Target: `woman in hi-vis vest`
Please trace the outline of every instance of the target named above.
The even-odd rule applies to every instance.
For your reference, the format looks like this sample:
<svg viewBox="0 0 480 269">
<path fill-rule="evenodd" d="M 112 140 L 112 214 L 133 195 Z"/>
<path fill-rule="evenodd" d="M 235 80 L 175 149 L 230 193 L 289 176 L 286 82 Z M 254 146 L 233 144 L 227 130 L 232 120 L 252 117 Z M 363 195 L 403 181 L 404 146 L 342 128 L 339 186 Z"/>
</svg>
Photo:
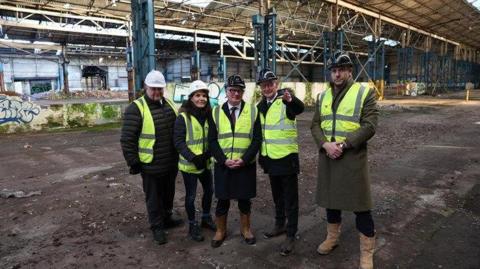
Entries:
<svg viewBox="0 0 480 269">
<path fill-rule="evenodd" d="M 174 136 L 175 146 L 180 155 L 178 167 L 183 175 L 186 193 L 185 196 L 185 207 L 187 212 L 189 223 L 189 230 L 188 235 L 192 240 L 200 242 L 204 240 L 200 227 L 206 228 L 215 231 L 216 227 L 211 217 L 210 212 L 212 201 L 213 189 L 211 168 L 209 159 L 211 155 L 208 149 L 208 122 L 207 118 L 211 112 L 211 108 L 208 95 L 209 92 L 206 84 L 199 80 L 195 80 L 190 86 L 188 100 L 184 103 L 180 109 L 180 113 L 175 123 Z M 202 206 L 203 211 L 200 226 L 196 220 L 195 209 L 195 204 L 197 185 L 198 180 L 201 184 L 203 189 Z"/>
</svg>

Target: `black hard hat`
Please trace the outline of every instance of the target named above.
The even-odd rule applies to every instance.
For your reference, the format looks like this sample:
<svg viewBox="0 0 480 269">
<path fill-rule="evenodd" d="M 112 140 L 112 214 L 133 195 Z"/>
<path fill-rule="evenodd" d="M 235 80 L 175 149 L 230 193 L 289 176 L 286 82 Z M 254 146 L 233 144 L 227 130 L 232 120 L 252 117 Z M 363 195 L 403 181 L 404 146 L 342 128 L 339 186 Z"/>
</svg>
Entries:
<svg viewBox="0 0 480 269">
<path fill-rule="evenodd" d="M 335 67 L 343 67 L 347 66 L 349 67 L 353 67 L 353 63 L 351 59 L 347 53 L 341 51 L 337 51 L 327 62 L 327 67 L 329 70 Z"/>
<path fill-rule="evenodd" d="M 243 79 L 238 75 L 232 75 L 230 76 L 229 76 L 225 84 L 225 88 L 230 87 L 238 87 L 242 89 L 245 89 L 245 83 Z"/>
<path fill-rule="evenodd" d="M 270 69 L 266 68 L 266 69 L 261 70 L 258 74 L 256 83 L 259 84 L 262 82 L 272 80 L 277 80 L 277 78 L 275 74 Z"/>
</svg>

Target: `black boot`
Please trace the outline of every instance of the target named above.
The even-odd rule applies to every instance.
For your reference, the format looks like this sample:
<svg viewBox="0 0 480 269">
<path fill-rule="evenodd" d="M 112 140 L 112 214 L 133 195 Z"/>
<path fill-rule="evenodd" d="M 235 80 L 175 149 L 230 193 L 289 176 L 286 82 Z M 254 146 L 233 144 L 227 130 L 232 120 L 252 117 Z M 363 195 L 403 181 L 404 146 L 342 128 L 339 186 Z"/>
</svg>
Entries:
<svg viewBox="0 0 480 269">
<path fill-rule="evenodd" d="M 197 222 L 193 222 L 195 223 L 191 223 L 189 227 L 189 232 L 188 234 L 191 239 L 195 241 L 200 242 L 204 240 L 204 238 L 202 234 L 201 233 L 200 228 Z"/>
<path fill-rule="evenodd" d="M 177 219 L 172 217 L 172 214 L 164 219 L 164 225 L 165 229 L 174 228 L 179 226 L 183 224 L 183 220 L 181 219 Z"/>
<path fill-rule="evenodd" d="M 155 241 L 160 245 L 167 243 L 167 240 L 166 235 L 164 230 L 160 228 L 157 228 L 152 231 L 153 232 L 153 236 L 154 240 Z"/>
<path fill-rule="evenodd" d="M 263 233 L 265 239 L 267 239 L 281 235 L 285 233 L 286 231 L 285 224 L 275 224 L 275 227 L 271 230 Z"/>
<path fill-rule="evenodd" d="M 287 236 L 285 240 L 282 244 L 281 246 L 280 255 L 285 256 L 287 256 L 293 253 L 295 245 L 295 237 L 289 237 Z"/>
<path fill-rule="evenodd" d="M 201 227 L 209 229 L 213 231 L 216 231 L 216 226 L 214 222 L 211 217 L 212 216 L 207 216 L 209 217 L 202 217 L 201 226 Z"/>
</svg>

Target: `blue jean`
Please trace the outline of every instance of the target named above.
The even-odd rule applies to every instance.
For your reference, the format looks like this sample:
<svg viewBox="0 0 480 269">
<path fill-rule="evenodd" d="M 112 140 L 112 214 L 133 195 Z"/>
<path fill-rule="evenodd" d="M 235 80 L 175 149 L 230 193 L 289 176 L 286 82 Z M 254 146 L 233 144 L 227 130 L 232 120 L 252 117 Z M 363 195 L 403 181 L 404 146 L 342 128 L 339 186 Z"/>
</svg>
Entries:
<svg viewBox="0 0 480 269">
<path fill-rule="evenodd" d="M 210 170 L 205 169 L 202 174 L 195 174 L 183 172 L 182 173 L 184 181 L 186 193 L 185 196 L 185 206 L 187 213 L 189 222 L 195 222 L 195 204 L 197 185 L 197 179 L 201 183 L 203 190 L 202 204 L 202 208 L 203 212 L 202 217 L 210 217 L 210 211 L 212 202 L 213 190 L 212 175 Z"/>
</svg>

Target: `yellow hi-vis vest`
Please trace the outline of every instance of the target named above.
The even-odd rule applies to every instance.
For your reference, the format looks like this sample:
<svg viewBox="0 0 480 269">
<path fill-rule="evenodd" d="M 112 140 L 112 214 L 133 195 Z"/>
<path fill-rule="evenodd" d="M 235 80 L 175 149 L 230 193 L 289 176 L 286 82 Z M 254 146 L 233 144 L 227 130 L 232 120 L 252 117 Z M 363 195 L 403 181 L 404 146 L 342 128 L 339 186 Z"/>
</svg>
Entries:
<svg viewBox="0 0 480 269">
<path fill-rule="evenodd" d="M 196 155 L 202 154 L 207 151 L 208 145 L 207 137 L 208 131 L 208 122 L 206 121 L 203 127 L 194 116 L 189 116 L 184 112 L 179 114 L 184 118 L 186 127 L 186 143 L 188 148 Z M 197 169 L 195 165 L 187 160 L 180 154 L 178 165 L 179 170 L 188 173 L 197 174 L 201 174 L 205 169 Z"/>
<path fill-rule="evenodd" d="M 155 128 L 153 118 L 150 110 L 144 96 L 143 96 L 134 101 L 134 102 L 138 107 L 142 117 L 143 121 L 142 126 L 142 130 L 138 142 L 138 148 L 140 161 L 143 163 L 151 163 L 153 159 L 153 147 L 155 143 Z M 172 101 L 166 98 L 165 99 L 171 107 L 177 116 L 177 111 Z"/>
<path fill-rule="evenodd" d="M 341 142 L 345 141 L 348 134 L 353 132 L 360 128 L 360 117 L 364 101 L 369 92 L 365 87 L 358 83 L 354 83 L 348 90 L 344 97 L 339 104 L 336 113 L 333 113 L 332 109 L 333 99 L 332 89 L 329 87 L 317 97 L 321 122 L 320 121 L 320 126 L 327 141 L 332 141 Z"/>
<path fill-rule="evenodd" d="M 232 131 L 230 121 L 228 117 L 220 106 L 216 106 L 212 112 L 213 117 L 218 133 L 218 142 L 223 152 L 227 157 L 229 159 L 240 159 L 246 151 L 252 141 L 254 124 L 258 113 L 255 105 L 246 103 L 243 108 L 243 109 L 236 120 L 235 129 L 233 133 Z M 251 161 L 255 163 L 255 159 Z"/>
<path fill-rule="evenodd" d="M 283 102 L 281 97 L 278 98 L 272 103 L 265 116 L 261 113 L 260 117 L 261 121 L 263 138 L 262 142 L 261 151 L 261 156 L 267 156 L 272 159 L 280 159 L 292 153 L 298 153 L 298 146 L 297 133 L 296 120 L 289 120 L 286 114 L 286 106 Z"/>
</svg>

